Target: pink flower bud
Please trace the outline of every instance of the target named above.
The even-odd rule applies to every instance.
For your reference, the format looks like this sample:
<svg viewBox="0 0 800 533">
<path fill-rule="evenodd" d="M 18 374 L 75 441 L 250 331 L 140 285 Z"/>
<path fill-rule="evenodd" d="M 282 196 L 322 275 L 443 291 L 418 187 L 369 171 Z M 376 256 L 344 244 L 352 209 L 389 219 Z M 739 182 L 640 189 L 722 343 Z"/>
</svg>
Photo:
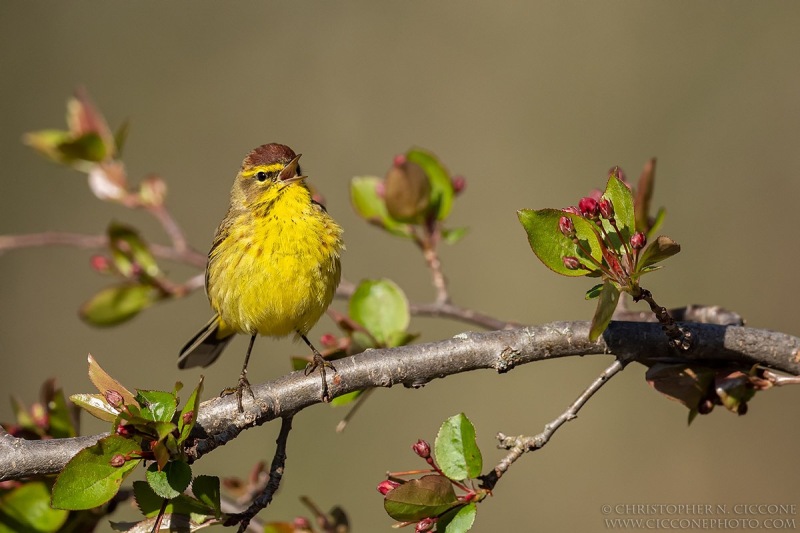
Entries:
<svg viewBox="0 0 800 533">
<path fill-rule="evenodd" d="M 116 434 L 123 437 L 129 437 L 133 432 L 134 426 L 127 424 L 119 424 L 116 429 Z"/>
<path fill-rule="evenodd" d="M 301 531 L 311 531 L 311 523 L 307 518 L 303 517 L 296 517 L 293 521 L 293 529 Z"/>
<path fill-rule="evenodd" d="M 560 209 L 562 210 L 561 211 L 568 213 L 574 214 L 575 215 L 582 216 L 582 214 L 579 208 L 575 206 L 569 206 L 565 208 Z"/>
<path fill-rule="evenodd" d="M 420 439 L 412 446 L 412 450 L 419 456 L 425 459 L 429 458 L 431 453 L 430 445 L 425 441 Z"/>
<path fill-rule="evenodd" d="M 126 461 L 124 456 L 121 454 L 115 454 L 112 458 L 110 462 L 110 465 L 114 467 L 120 467 L 124 465 Z"/>
<path fill-rule="evenodd" d="M 100 273 L 108 273 L 111 269 L 111 261 L 107 257 L 100 255 L 93 255 L 90 259 L 90 264 L 93 270 Z"/>
<path fill-rule="evenodd" d="M 455 194 L 459 194 L 463 192 L 466 186 L 466 180 L 462 175 L 457 175 L 452 178 L 452 184 Z"/>
<path fill-rule="evenodd" d="M 647 239 L 645 234 L 641 232 L 637 232 L 630 238 L 630 244 L 634 250 L 639 250 L 645 247 L 646 243 L 647 243 Z"/>
<path fill-rule="evenodd" d="M 123 404 L 123 398 L 121 394 L 117 391 L 110 389 L 105 392 L 105 399 L 108 404 L 115 408 L 120 408 Z"/>
<path fill-rule="evenodd" d="M 321 344 L 327 348 L 332 348 L 338 346 L 338 340 L 334 334 L 326 333 L 321 336 L 320 340 Z"/>
<path fill-rule="evenodd" d="M 602 198 L 599 202 L 599 210 L 602 217 L 610 221 L 614 216 L 614 210 L 612 202 L 606 198 Z"/>
<path fill-rule="evenodd" d="M 415 531 L 419 533 L 426 532 L 432 530 L 436 522 L 435 518 L 426 517 L 418 522 L 416 526 Z"/>
<path fill-rule="evenodd" d="M 386 186 L 384 181 L 378 181 L 376 184 L 375 188 L 376 196 L 380 198 L 385 198 L 385 196 Z"/>
<path fill-rule="evenodd" d="M 194 412 L 195 411 L 192 410 L 188 411 L 182 415 L 182 423 L 186 425 L 191 424 L 192 420 L 194 416 Z"/>
<path fill-rule="evenodd" d="M 377 490 L 383 495 L 385 495 L 392 490 L 400 485 L 400 483 L 394 481 L 388 480 L 384 480 L 377 486 Z"/>
<path fill-rule="evenodd" d="M 562 258 L 562 260 L 565 267 L 570 270 L 577 270 L 581 268 L 581 264 L 577 257 L 571 256 L 566 256 Z"/>
<path fill-rule="evenodd" d="M 559 220 L 559 229 L 563 235 L 571 239 L 575 237 L 576 232 L 573 221 L 567 216 L 562 216 Z"/>
<path fill-rule="evenodd" d="M 591 197 L 583 197 L 579 202 L 578 206 L 581 212 L 584 217 L 592 219 L 597 217 L 599 210 L 598 201 Z"/>
<path fill-rule="evenodd" d="M 393 161 L 393 165 L 397 167 L 399 167 L 405 164 L 407 160 L 406 155 L 404 154 L 399 154 L 394 157 Z"/>
</svg>

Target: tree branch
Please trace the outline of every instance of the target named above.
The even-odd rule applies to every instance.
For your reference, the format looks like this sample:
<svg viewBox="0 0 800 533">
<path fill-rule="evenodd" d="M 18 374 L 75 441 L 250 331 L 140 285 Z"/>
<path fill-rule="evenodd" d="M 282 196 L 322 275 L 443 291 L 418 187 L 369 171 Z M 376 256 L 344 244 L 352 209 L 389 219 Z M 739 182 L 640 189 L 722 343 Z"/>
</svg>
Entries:
<svg viewBox="0 0 800 533">
<path fill-rule="evenodd" d="M 292 428 L 293 415 L 282 418 L 280 431 L 276 441 L 276 448 L 269 474 L 269 479 L 260 494 L 254 498 L 252 503 L 246 510 L 231 517 L 223 524 L 226 526 L 231 526 L 239 523 L 239 533 L 244 533 L 247 529 L 251 521 L 255 516 L 259 512 L 268 506 L 271 502 L 275 493 L 278 489 L 284 473 L 286 457 L 286 450 L 289 433 Z"/>
<path fill-rule="evenodd" d="M 334 396 L 375 387 L 388 387 L 399 384 L 409 387 L 420 387 L 435 379 L 478 369 L 493 369 L 501 374 L 523 364 L 561 357 L 597 354 L 614 354 L 623 361 L 684 361 L 711 363 L 739 363 L 745 366 L 758 364 L 794 375 L 800 375 L 800 338 L 777 332 L 743 327 L 685 323 L 685 327 L 694 334 L 695 342 L 689 353 L 681 354 L 669 348 L 659 324 L 631 322 L 612 322 L 601 338 L 594 342 L 588 340 L 590 324 L 586 322 L 555 322 L 544 325 L 483 333 L 464 333 L 447 340 L 383 350 L 370 350 L 335 362 L 338 370 L 329 387 Z M 234 397 L 215 398 L 204 402 L 199 410 L 195 442 L 187 451 L 192 459 L 196 459 L 229 442 L 244 430 L 297 412 L 321 401 L 319 376 L 295 372 L 269 382 L 253 386 L 255 402 L 245 402 L 245 413 L 239 413 Z M 76 452 L 101 436 L 41 441 L 24 441 L 0 434 L 0 480 L 17 479 L 32 475 L 58 472 Z"/>
</svg>

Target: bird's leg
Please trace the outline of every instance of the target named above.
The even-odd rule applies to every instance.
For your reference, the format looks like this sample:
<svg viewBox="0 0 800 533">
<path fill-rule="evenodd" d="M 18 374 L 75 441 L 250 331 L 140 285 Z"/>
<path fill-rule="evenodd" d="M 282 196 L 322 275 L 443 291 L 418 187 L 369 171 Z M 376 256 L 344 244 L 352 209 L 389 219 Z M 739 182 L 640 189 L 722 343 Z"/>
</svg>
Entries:
<svg viewBox="0 0 800 533">
<path fill-rule="evenodd" d="M 239 412 L 243 413 L 243 406 L 242 401 L 243 391 L 247 390 L 255 401 L 255 397 L 250 384 L 246 376 L 247 372 L 247 368 L 250 356 L 256 337 L 255 333 L 251 337 L 240 376 L 238 382 L 237 387 L 224 389 L 220 394 L 221 397 L 235 393 L 236 395 Z"/>
<path fill-rule="evenodd" d="M 335 366 L 321 355 L 304 334 L 298 331 L 298 333 L 313 352 L 313 361 L 308 363 L 304 371 L 305 375 L 308 376 L 319 367 L 321 372 L 322 382 L 322 400 L 327 403 L 331 400 L 328 389 L 326 375 L 326 367 L 332 369 L 335 374 L 337 372 Z"/>
</svg>

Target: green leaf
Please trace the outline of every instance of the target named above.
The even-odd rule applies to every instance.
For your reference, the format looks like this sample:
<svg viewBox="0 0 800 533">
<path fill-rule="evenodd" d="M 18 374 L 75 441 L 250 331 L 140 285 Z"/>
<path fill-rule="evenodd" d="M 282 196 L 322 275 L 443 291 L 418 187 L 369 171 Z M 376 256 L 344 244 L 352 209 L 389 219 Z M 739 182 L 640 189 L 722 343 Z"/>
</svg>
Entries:
<svg viewBox="0 0 800 533">
<path fill-rule="evenodd" d="M 352 295 L 349 305 L 349 313 L 352 319 L 362 326 L 383 346 L 387 346 L 397 332 L 404 332 L 410 322 L 409 303 L 401 288 L 389 279 L 380 280 L 365 280 L 360 283 Z"/>
<path fill-rule="evenodd" d="M 446 229 L 442 229 L 442 237 L 444 241 L 449 244 L 454 244 L 461 240 L 468 232 L 469 228 L 465 227 L 458 227 L 460 228 Z"/>
<path fill-rule="evenodd" d="M 123 149 L 128 137 L 130 128 L 130 122 L 127 118 L 117 129 L 116 133 L 114 135 L 114 141 L 116 154 L 119 158 L 122 154 Z"/>
<path fill-rule="evenodd" d="M 77 435 L 76 429 L 73 424 L 73 420 L 62 389 L 51 389 L 45 400 L 48 416 L 48 434 L 54 438 L 71 438 Z"/>
<path fill-rule="evenodd" d="M 338 396 L 331 400 L 330 405 L 336 407 L 345 405 L 350 403 L 354 401 L 366 391 L 360 389 L 359 391 L 355 391 L 339 396 Z"/>
<path fill-rule="evenodd" d="M 384 201 L 377 193 L 377 187 L 382 179 L 372 176 L 353 177 L 350 188 L 351 202 L 357 213 L 366 220 L 378 224 L 391 233 L 398 236 L 410 238 L 411 234 L 409 225 L 396 221 L 390 217 Z"/>
<path fill-rule="evenodd" d="M 160 297 L 158 293 L 152 286 L 137 284 L 124 284 L 103 289 L 82 305 L 79 311 L 80 317 L 89 324 L 102 327 L 118 325 L 136 316 L 139 312 L 148 307 Z"/>
<path fill-rule="evenodd" d="M 28 133 L 24 135 L 23 142 L 47 158 L 57 163 L 64 164 L 69 164 L 71 161 L 63 154 L 59 148 L 62 144 L 72 138 L 72 134 L 68 131 L 56 130 L 51 129 Z"/>
<path fill-rule="evenodd" d="M 458 481 L 477 477 L 482 471 L 482 455 L 477 445 L 474 427 L 469 419 L 462 413 L 446 419 L 442 425 L 435 441 L 435 456 L 441 470 L 450 479 Z"/>
<path fill-rule="evenodd" d="M 136 401 L 141 407 L 141 415 L 145 420 L 167 422 L 171 420 L 174 415 L 177 408 L 177 399 L 172 393 L 160 391 L 137 390 Z"/>
<path fill-rule="evenodd" d="M 161 497 L 170 499 L 175 498 L 181 494 L 189 485 L 192 479 L 191 472 L 191 467 L 184 461 L 175 460 L 167 463 L 163 469 L 159 471 L 157 463 L 151 464 L 146 473 L 146 478 L 148 483 L 155 493 Z"/>
<path fill-rule="evenodd" d="M 647 234 L 648 240 L 652 240 L 653 237 L 663 224 L 666 214 L 665 208 L 660 208 L 657 213 L 651 226 Z"/>
<path fill-rule="evenodd" d="M 61 509 L 53 509 L 50 505 L 50 488 L 44 481 L 30 481 L 10 491 L 3 493 L 0 497 L 0 533 L 43 533 L 56 532 L 67 521 L 69 512 Z"/>
<path fill-rule="evenodd" d="M 221 513 L 221 504 L 220 481 L 218 477 L 214 476 L 201 475 L 194 479 L 192 483 L 192 492 L 197 499 L 215 512 L 215 516 L 219 517 Z"/>
<path fill-rule="evenodd" d="M 200 398 L 203 388 L 204 377 L 202 375 L 198 384 L 192 392 L 181 411 L 178 421 L 178 430 L 180 435 L 178 439 L 178 444 L 182 444 L 189 436 L 196 422 L 200 403 Z"/>
<path fill-rule="evenodd" d="M 475 503 L 470 503 L 451 510 L 441 516 L 437 522 L 436 529 L 437 533 L 464 533 L 470 530 L 475 520 L 476 516 L 477 508 Z"/>
<path fill-rule="evenodd" d="M 113 422 L 119 414 L 119 411 L 109 405 L 101 394 L 76 394 L 69 397 L 71 401 L 85 410 L 90 414 L 101 420 L 108 422 Z"/>
<path fill-rule="evenodd" d="M 592 322 L 589 337 L 589 341 L 595 341 L 605 330 L 608 326 L 616 309 L 619 298 L 620 292 L 616 285 L 606 279 L 603 285 L 596 310 Z"/>
<path fill-rule="evenodd" d="M 133 485 L 134 499 L 140 511 L 146 517 L 153 517 L 157 515 L 162 505 L 165 498 L 156 494 L 146 481 L 134 481 Z M 200 515 L 214 516 L 215 511 L 213 507 L 209 507 L 202 502 L 183 494 L 171 500 L 166 506 L 165 514 Z"/>
<path fill-rule="evenodd" d="M 427 475 L 417 479 L 413 479 L 395 488 L 386 494 L 384 501 L 384 507 L 389 516 L 396 520 L 415 522 L 427 517 L 434 517 L 440 515 L 459 503 L 450 481 L 445 477 L 438 475 Z"/>
<path fill-rule="evenodd" d="M 454 191 L 449 173 L 433 154 L 419 148 L 415 148 L 408 151 L 406 155 L 407 160 L 415 163 L 422 167 L 430 181 L 430 207 L 436 214 L 436 219 L 443 220 L 448 216 L 451 210 L 454 196 Z"/>
<path fill-rule="evenodd" d="M 82 161 L 99 162 L 104 160 L 107 154 L 106 148 L 101 137 L 97 133 L 89 132 L 79 136 L 65 141 L 58 145 L 58 149 L 65 161 L 73 161 L 77 160 Z"/>
<path fill-rule="evenodd" d="M 631 237 L 635 231 L 635 217 L 632 191 L 622 181 L 612 174 L 609 178 L 607 184 L 603 197 L 611 201 L 614 209 L 614 216 L 621 241 L 617 240 L 616 233 L 607 221 L 603 221 L 605 226 L 617 251 L 622 250 L 622 241 L 629 242 Z"/>
<path fill-rule="evenodd" d="M 578 239 L 598 263 L 602 263 L 602 253 L 599 240 L 593 223 L 580 216 L 555 209 L 546 209 L 538 210 L 522 209 L 517 212 L 519 220 L 526 232 L 531 248 L 538 258 L 549 268 L 559 274 L 574 277 L 587 275 L 588 271 L 582 269 L 576 270 L 570 270 L 563 264 L 563 258 L 567 256 L 578 257 L 584 265 L 590 268 L 596 268 L 577 247 L 574 243 L 559 231 L 559 221 L 562 216 L 570 218 L 574 225 Z"/>
<path fill-rule="evenodd" d="M 589 300 L 599 297 L 601 293 L 603 288 L 603 284 L 597 284 L 588 290 L 584 299 Z"/>
<path fill-rule="evenodd" d="M 57 478 L 52 490 L 52 504 L 54 508 L 77 510 L 94 508 L 107 502 L 118 492 L 122 482 L 138 464 L 138 459 L 127 460 L 121 467 L 112 466 L 112 459 L 118 455 L 129 457 L 134 452 L 140 452 L 141 448 L 134 440 L 115 435 L 111 435 L 101 439 L 94 445 L 82 450 L 71 459 Z"/>
<path fill-rule="evenodd" d="M 676 254 L 680 251 L 680 245 L 670 238 L 665 236 L 659 236 L 657 239 L 649 244 L 640 255 L 637 265 L 637 273 L 640 273 L 650 266 Z"/>
<path fill-rule="evenodd" d="M 137 267 L 150 277 L 155 277 L 160 274 L 160 270 L 154 257 L 145 242 L 134 229 L 128 226 L 116 223 L 111 223 L 107 231 L 112 258 L 117 268 L 123 276 L 130 277 L 134 275 L 134 269 Z"/>
</svg>

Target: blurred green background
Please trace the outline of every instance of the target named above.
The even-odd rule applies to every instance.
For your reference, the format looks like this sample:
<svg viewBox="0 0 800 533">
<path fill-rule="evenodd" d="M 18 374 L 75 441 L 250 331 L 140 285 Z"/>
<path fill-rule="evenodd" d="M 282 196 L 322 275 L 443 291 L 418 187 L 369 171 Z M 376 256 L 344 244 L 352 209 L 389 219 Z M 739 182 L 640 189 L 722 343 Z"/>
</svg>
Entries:
<svg viewBox="0 0 800 533">
<path fill-rule="evenodd" d="M 46 162 L 19 141 L 25 131 L 63 126 L 64 103 L 75 87 L 83 84 L 114 127 L 128 117 L 133 123 L 124 158 L 134 181 L 155 172 L 169 181 L 168 205 L 196 248 L 205 251 L 226 208 L 229 186 L 247 150 L 277 140 L 304 154 L 303 167 L 346 232 L 345 278 L 390 277 L 417 302 L 433 298 L 425 262 L 408 242 L 386 236 L 357 218 L 349 205 L 348 180 L 354 175 L 384 174 L 394 155 L 416 145 L 435 151 L 454 174 L 466 175 L 467 188 L 454 207 L 450 225 L 469 225 L 469 237 L 441 254 L 455 302 L 502 318 L 528 323 L 590 319 L 594 306 L 582 299 L 591 282 L 553 276 L 533 257 L 514 212 L 519 208 L 563 207 L 604 183 L 607 170 L 618 163 L 635 179 L 648 157 L 658 156 L 655 204 L 669 209 L 664 232 L 682 244 L 684 250 L 647 284 L 662 305 L 715 304 L 738 311 L 753 325 L 799 335 L 796 231 L 800 159 L 799 4 L 791 2 L 275 2 L 3 2 L 0 6 L 0 187 L 0 233 L 10 234 L 60 230 L 97 234 L 113 219 L 137 226 L 152 242 L 167 242 L 160 228 L 145 215 L 95 200 L 83 176 Z M 646 503 L 799 503 L 800 390 L 782 388 L 757 397 L 744 418 L 719 410 L 687 427 L 685 409 L 648 389 L 641 366 L 632 366 L 605 388 L 545 449 L 522 459 L 480 508 L 475 531 L 604 531 L 602 505 Z M 418 392 L 399 388 L 377 391 L 343 435 L 333 431 L 344 411 L 320 405 L 298 415 L 290 440 L 288 470 L 278 497 L 262 519 L 289 519 L 305 512 L 297 497 L 307 494 L 323 508 L 341 504 L 350 515 L 354 532 L 388 531 L 391 523 L 374 488 L 386 471 L 421 467 L 409 446 L 418 438 L 433 439 L 442 419 L 463 410 L 475 422 L 487 467 L 502 457 L 494 448 L 495 432 L 536 434 L 611 361 L 599 356 L 528 365 L 503 376 L 486 371 L 437 380 Z M 195 384 L 200 371 L 177 372 L 176 351 L 210 316 L 204 294 L 154 308 L 120 328 L 101 330 L 84 325 L 75 314 L 80 303 L 110 281 L 90 270 L 88 251 L 50 248 L 10 252 L 0 257 L 0 396 L 35 401 L 41 380 L 54 375 L 68 393 L 89 392 L 85 358 L 90 351 L 110 373 L 133 387 L 170 389 L 176 379 Z M 194 467 L 196 473 L 244 476 L 254 462 L 272 456 L 277 425 L 250 430 Z M 258 382 L 287 372 L 290 354 L 306 353 L 302 345 L 267 340 L 258 342 L 249 375 Z M 205 375 L 209 395 L 233 383 L 246 345 L 242 337 Z M 426 341 L 444 338 L 466 329 L 460 323 L 416 318 L 411 325 Z M 196 272 L 170 264 L 172 277 L 182 281 Z M 334 327 L 325 317 L 312 332 L 313 340 Z M 0 418 L 9 420 L 11 407 L 2 399 Z M 102 428 L 84 416 L 86 433 Z"/>
</svg>

